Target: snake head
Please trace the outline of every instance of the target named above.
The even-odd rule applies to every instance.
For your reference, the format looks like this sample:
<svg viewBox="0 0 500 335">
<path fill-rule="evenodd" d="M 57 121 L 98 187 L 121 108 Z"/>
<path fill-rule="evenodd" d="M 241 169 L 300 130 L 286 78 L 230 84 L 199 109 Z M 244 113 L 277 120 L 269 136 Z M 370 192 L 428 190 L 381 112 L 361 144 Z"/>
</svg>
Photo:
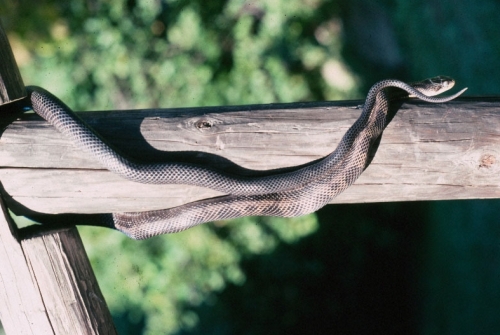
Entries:
<svg viewBox="0 0 500 335">
<path fill-rule="evenodd" d="M 452 88 L 455 84 L 455 80 L 450 77 L 442 75 L 430 78 L 420 81 L 417 89 L 423 93 L 428 96 L 432 96 L 440 94 Z"/>
</svg>

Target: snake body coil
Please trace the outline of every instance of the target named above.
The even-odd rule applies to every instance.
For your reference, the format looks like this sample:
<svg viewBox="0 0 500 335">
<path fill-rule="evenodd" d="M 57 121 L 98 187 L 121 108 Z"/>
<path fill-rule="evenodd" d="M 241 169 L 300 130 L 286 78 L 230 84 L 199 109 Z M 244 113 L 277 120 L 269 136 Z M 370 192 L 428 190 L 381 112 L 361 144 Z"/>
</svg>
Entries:
<svg viewBox="0 0 500 335">
<path fill-rule="evenodd" d="M 345 134 L 336 149 L 330 154 L 316 163 L 290 172 L 259 177 L 250 178 L 227 174 L 205 167 L 184 163 L 147 164 L 133 161 L 118 153 L 68 108 L 65 104 L 48 92 L 38 87 L 29 87 L 33 110 L 73 141 L 76 146 L 90 153 L 107 169 L 133 181 L 145 183 L 163 184 L 168 183 L 189 184 L 211 188 L 229 195 L 194 202 L 170 209 L 141 212 L 102 214 L 103 225 L 115 228 L 136 239 L 145 239 L 156 235 L 181 231 L 204 222 L 253 215 L 292 217 L 309 213 L 322 207 L 352 184 L 364 170 L 368 159 L 370 147 L 381 134 L 385 126 L 387 112 L 391 99 L 402 96 L 389 94 L 384 90 L 389 87 L 396 87 L 411 95 L 432 103 L 442 103 L 453 99 L 460 95 L 465 89 L 451 96 L 442 98 L 429 97 L 450 89 L 455 84 L 451 78 L 440 76 L 413 84 L 407 84 L 397 80 L 386 80 L 376 83 L 369 91 L 361 115 Z"/>
</svg>

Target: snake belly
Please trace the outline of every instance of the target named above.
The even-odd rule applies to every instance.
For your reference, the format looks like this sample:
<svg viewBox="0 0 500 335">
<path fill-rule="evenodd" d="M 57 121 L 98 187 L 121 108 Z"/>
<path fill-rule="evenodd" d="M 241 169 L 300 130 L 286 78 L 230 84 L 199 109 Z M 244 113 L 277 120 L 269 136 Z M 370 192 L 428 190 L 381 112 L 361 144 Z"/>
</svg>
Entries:
<svg viewBox="0 0 500 335">
<path fill-rule="evenodd" d="M 197 201 L 170 209 L 139 212 L 104 214 L 100 216 L 103 225 L 117 229 L 135 239 L 144 239 L 161 234 L 178 232 L 205 222 L 254 215 L 290 217 L 311 213 L 322 207 L 352 184 L 364 170 L 368 159 L 370 147 L 380 136 L 385 126 L 387 112 L 392 99 L 410 95 L 432 103 L 442 103 L 453 99 L 460 95 L 465 89 L 449 97 L 438 98 L 430 96 L 445 92 L 454 85 L 454 81 L 448 77 L 440 76 L 412 84 L 407 84 L 397 80 L 386 80 L 376 83 L 369 91 L 361 115 L 345 134 L 335 150 L 330 154 L 316 163 L 290 172 L 252 178 L 228 174 L 206 167 L 183 163 L 146 164 L 128 159 L 110 146 L 63 103 L 47 91 L 37 87 L 29 87 L 33 110 L 71 139 L 76 146 L 88 152 L 109 170 L 133 181 L 147 183 L 166 183 L 189 184 L 211 188 L 229 194 L 225 196 Z M 389 95 L 385 89 L 391 87 L 399 88 L 399 94 Z"/>
</svg>

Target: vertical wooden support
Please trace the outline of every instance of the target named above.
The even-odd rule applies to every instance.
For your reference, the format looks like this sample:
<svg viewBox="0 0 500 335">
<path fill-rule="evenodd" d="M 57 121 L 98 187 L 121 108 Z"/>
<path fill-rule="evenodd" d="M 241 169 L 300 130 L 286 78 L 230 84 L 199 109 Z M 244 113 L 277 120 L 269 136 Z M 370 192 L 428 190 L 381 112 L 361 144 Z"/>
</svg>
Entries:
<svg viewBox="0 0 500 335">
<path fill-rule="evenodd" d="M 3 200 L 0 199 L 2 212 L 0 214 L 0 316 L 2 323 L 7 335 L 14 334 L 55 334 L 50 323 L 48 316 L 37 285 L 33 280 L 32 276 L 24 255 L 23 249 L 16 237 L 15 230 L 15 225 L 11 220 L 4 205 Z"/>
<path fill-rule="evenodd" d="M 24 239 L 21 242 L 27 264 L 43 301 L 46 312 L 55 334 L 116 334 L 111 316 L 98 285 L 76 227 L 48 234 Z"/>
<path fill-rule="evenodd" d="M 17 227 L 10 217 L 3 201 L 0 197 L 0 318 L 7 335 L 16 334 L 116 334 L 112 319 L 96 280 L 77 230 L 75 228 L 62 230 L 39 236 L 33 236 L 21 240 L 17 233 Z M 24 98 L 26 92 L 9 44 L 2 27 L 0 25 L 0 105 Z"/>
<path fill-rule="evenodd" d="M 26 96 L 26 91 L 18 68 L 14 58 L 13 53 L 3 28 L 0 25 L 0 105 L 2 105 L 22 98 Z"/>
</svg>

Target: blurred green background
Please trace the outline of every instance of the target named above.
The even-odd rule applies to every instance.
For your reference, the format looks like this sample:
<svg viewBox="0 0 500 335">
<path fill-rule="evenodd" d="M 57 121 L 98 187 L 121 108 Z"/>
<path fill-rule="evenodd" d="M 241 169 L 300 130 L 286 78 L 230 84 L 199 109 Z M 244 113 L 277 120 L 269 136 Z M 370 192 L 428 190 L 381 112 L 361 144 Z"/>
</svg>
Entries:
<svg viewBox="0 0 500 335">
<path fill-rule="evenodd" d="M 181 233 L 140 241 L 129 240 L 119 233 L 97 228 L 79 228 L 97 277 L 120 334 L 377 334 L 496 334 L 500 332 L 500 206 L 497 200 L 370 204 L 327 206 L 316 214 L 290 220 L 270 218 L 248 218 L 202 225 Z M 52 91 L 75 110 L 121 109 L 332 100 L 362 98 L 375 81 L 392 77 L 412 81 L 443 74 L 456 78 L 459 87 L 468 86 L 467 95 L 498 95 L 500 87 L 500 33 L 498 1 L 332 0 L 210 0 L 64 0 L 0 1 L 0 19 L 7 32 L 26 84 L 40 85 Z"/>
</svg>

